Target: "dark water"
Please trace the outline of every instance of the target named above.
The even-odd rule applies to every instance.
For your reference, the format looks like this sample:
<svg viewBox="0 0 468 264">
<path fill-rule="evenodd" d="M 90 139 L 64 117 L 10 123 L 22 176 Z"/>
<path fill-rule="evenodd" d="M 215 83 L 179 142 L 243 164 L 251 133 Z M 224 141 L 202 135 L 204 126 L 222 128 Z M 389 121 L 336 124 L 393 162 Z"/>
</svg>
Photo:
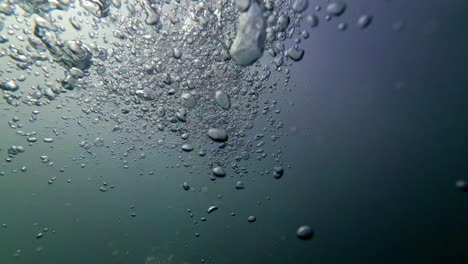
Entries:
<svg viewBox="0 0 468 264">
<path fill-rule="evenodd" d="M 341 19 L 349 21 L 348 29 L 342 32 L 337 29 L 339 21 L 321 22 L 301 44 L 305 51 L 304 59 L 291 65 L 291 92 L 275 91 L 263 94 L 259 101 L 276 100 L 281 113 L 275 115 L 284 122 L 285 133 L 277 142 L 263 146 L 266 153 L 274 153 L 280 145 L 285 175 L 277 181 L 268 171 L 275 164 L 269 160 L 256 161 L 254 154 L 242 164 L 246 171 L 241 178 L 233 177 L 230 168 L 225 178 L 211 182 L 206 157 L 174 150 L 162 150 L 155 147 L 138 150 L 138 146 L 145 145 L 144 135 L 129 133 L 117 136 L 110 132 L 114 124 L 110 122 L 94 123 L 92 117 L 82 114 L 77 102 L 60 98 L 40 108 L 39 121 L 29 124 L 28 119 L 35 108 L 13 107 L 1 102 L 0 129 L 2 156 L 0 171 L 6 172 L 0 179 L 0 224 L 7 225 L 0 228 L 0 263 L 331 263 L 466 263 L 468 256 L 468 195 L 455 187 L 456 180 L 467 179 L 468 163 L 468 59 L 466 28 L 468 5 L 465 1 L 352 1 Z M 28 125 L 27 130 L 50 136 L 54 127 L 60 132 L 52 144 L 34 144 L 10 163 L 4 160 L 11 145 L 28 145 L 7 124 L 15 116 Z M 82 140 L 103 137 L 107 146 L 93 150 L 97 157 L 89 158 L 78 145 Z M 357 29 L 353 21 L 363 12 L 372 13 L 374 20 L 366 30 Z M 316 231 L 313 239 L 305 241 L 296 238 L 296 229 L 302 225 L 309 225 Z M 262 132 L 269 122 L 259 116 L 248 133 L 249 137 Z M 314 5 L 326 6 L 325 1 L 310 1 L 307 12 L 312 13 Z M 54 165 L 49 167 L 38 158 L 43 155 L 49 156 Z M 237 191 L 234 187 L 239 179 L 245 183 L 245 189 Z M 191 191 L 184 191 L 180 184 L 190 181 Z M 213 205 L 219 208 L 208 215 L 206 210 Z M 251 214 L 257 218 L 252 224 L 246 220 Z M 128 150 L 128 144 L 134 142 L 137 150 Z M 100 186 L 107 186 L 107 192 L 99 191 Z M 27 166 L 27 172 L 19 172 L 22 166 Z M 128 160 L 128 168 L 124 168 L 123 160 Z M 119 155 L 128 151 L 128 158 Z"/>
</svg>

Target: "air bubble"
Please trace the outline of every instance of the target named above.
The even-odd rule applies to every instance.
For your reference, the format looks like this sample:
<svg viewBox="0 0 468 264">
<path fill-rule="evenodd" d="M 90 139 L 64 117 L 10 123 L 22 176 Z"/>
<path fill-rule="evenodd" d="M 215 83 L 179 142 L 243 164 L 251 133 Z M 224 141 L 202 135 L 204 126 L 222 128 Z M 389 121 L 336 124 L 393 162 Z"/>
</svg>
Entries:
<svg viewBox="0 0 468 264">
<path fill-rule="evenodd" d="M 300 227 L 299 227 L 296 233 L 297 237 L 302 240 L 309 240 L 314 236 L 314 232 L 312 228 L 310 226 L 304 225 Z"/>
</svg>

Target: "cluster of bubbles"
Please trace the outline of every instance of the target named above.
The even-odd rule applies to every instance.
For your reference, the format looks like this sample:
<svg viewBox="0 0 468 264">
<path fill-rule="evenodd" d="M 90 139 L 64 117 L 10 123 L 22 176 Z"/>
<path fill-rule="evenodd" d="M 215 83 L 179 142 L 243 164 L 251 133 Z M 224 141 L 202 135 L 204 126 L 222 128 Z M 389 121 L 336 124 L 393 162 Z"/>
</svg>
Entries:
<svg viewBox="0 0 468 264">
<path fill-rule="evenodd" d="M 0 9 L 3 18 L 15 15 L 17 22 L 24 25 L 11 24 L 8 31 L 10 35 L 16 35 L 19 45 L 11 44 L 2 53 L 9 56 L 17 69 L 24 70 L 29 75 L 41 75 L 31 70 L 35 65 L 43 70 L 46 81 L 25 91 L 18 83 L 26 79 L 23 74 L 17 78 L 0 80 L 0 88 L 6 101 L 15 106 L 23 104 L 40 106 L 71 90 L 79 90 L 84 112 L 100 114 L 117 122 L 116 130 L 121 129 L 119 125 L 134 117 L 147 122 L 150 130 L 169 131 L 180 136 L 188 133 L 196 143 L 183 145 L 181 150 L 190 151 L 210 141 L 221 143 L 217 152 L 234 153 L 246 147 L 245 132 L 252 127 L 254 118 L 270 110 L 260 108 L 260 95 L 277 88 L 287 86 L 290 77 L 288 67 L 292 62 L 301 60 L 305 52 L 299 45 L 302 39 L 307 39 L 310 35 L 303 25 L 315 28 L 319 22 L 317 15 L 303 13 L 308 9 L 309 0 L 296 0 L 178 1 L 147 0 L 143 1 L 97 0 L 64 0 L 50 1 L 5 1 Z M 342 2 L 331 2 L 326 7 L 326 21 L 345 13 L 346 5 Z M 372 16 L 364 15 L 356 22 L 363 28 L 371 24 Z M 53 80 L 50 68 L 66 70 L 64 76 Z M 273 128 L 282 129 L 282 123 L 270 116 Z M 79 33 L 85 25 L 94 29 L 87 36 Z M 78 32 L 77 36 L 65 38 L 72 31 Z M 2 35 L 2 43 L 8 43 L 8 36 Z M 64 15 L 68 16 L 69 25 L 60 22 L 65 19 Z M 269 57 L 259 60 L 265 52 Z M 315 11 L 320 11 L 322 7 L 316 6 Z"/>
<path fill-rule="evenodd" d="M 306 55 L 301 43 L 310 37 L 309 32 L 324 21 L 340 18 L 348 8 L 344 2 L 332 1 L 311 8 L 309 0 L 218 0 L 204 1 L 134 0 L 7 0 L 0 3 L 0 60 L 5 63 L 0 70 L 0 88 L 4 102 L 12 107 L 34 107 L 29 122 L 35 122 L 40 112 L 37 108 L 48 105 L 57 100 L 75 100 L 84 116 L 95 116 L 95 122 L 102 120 L 114 122 L 112 132 L 124 131 L 123 136 L 134 151 L 133 143 L 141 141 L 147 149 L 172 149 L 206 158 L 212 180 L 225 177 L 232 170 L 234 174 L 242 174 L 243 168 L 236 164 L 255 156 L 259 161 L 269 156 L 263 146 L 268 143 L 274 144 L 286 131 L 278 115 L 280 111 L 277 101 L 268 97 L 273 91 L 290 89 L 290 67 Z M 35 132 L 24 132 L 18 118 L 12 118 L 9 124 L 28 144 L 53 143 L 54 137 L 38 138 Z M 285 166 L 281 160 L 282 148 L 278 148 L 270 155 L 275 163 L 268 171 L 272 178 L 281 179 L 285 173 Z M 93 156 L 92 148 L 105 147 L 104 138 L 100 137 L 90 142 L 84 140 L 78 145 Z M 255 119 L 260 117 L 270 126 L 250 139 L 248 131 L 253 128 Z M 356 28 L 363 29 L 370 27 L 374 18 L 371 14 L 363 14 L 355 19 Z M 8 163 L 26 150 L 24 146 L 10 146 L 6 151 Z M 314 236 L 314 230 L 306 225 L 298 228 L 296 236 L 306 241 Z M 98 188 L 102 193 L 115 187 L 105 182 Z M 235 190 L 245 190 L 245 182 L 236 180 Z M 40 160 L 49 166 L 54 166 L 48 156 L 40 156 Z M 43 78 L 43 82 L 27 85 L 29 78 Z M 187 191 L 193 190 L 189 182 L 182 182 L 181 189 Z M 467 191 L 466 182 L 461 180 L 456 183 L 458 188 Z M 340 22 L 337 29 L 346 30 L 349 26 L 348 22 Z M 215 213 L 219 208 L 213 205 L 207 208 L 207 214 Z M 257 218 L 253 215 L 246 218 L 249 223 L 255 223 Z M 57 178 L 52 176 L 47 183 L 52 184 Z M 45 231 L 37 235 L 38 239 L 43 237 Z"/>
</svg>

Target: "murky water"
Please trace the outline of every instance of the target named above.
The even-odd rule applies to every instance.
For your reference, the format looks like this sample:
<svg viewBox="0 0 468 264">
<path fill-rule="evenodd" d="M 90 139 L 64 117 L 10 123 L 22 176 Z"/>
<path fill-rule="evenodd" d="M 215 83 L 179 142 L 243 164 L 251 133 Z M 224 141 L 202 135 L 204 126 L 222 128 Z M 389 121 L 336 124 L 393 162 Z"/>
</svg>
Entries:
<svg viewBox="0 0 468 264">
<path fill-rule="evenodd" d="M 467 40 L 463 34 L 467 20 L 468 3 L 457 0 L 450 4 L 441 1 L 225 0 L 0 0 L 0 153 L 0 263 L 427 263 L 465 263 L 468 253 L 468 154 L 468 103 L 468 63 Z"/>
</svg>

